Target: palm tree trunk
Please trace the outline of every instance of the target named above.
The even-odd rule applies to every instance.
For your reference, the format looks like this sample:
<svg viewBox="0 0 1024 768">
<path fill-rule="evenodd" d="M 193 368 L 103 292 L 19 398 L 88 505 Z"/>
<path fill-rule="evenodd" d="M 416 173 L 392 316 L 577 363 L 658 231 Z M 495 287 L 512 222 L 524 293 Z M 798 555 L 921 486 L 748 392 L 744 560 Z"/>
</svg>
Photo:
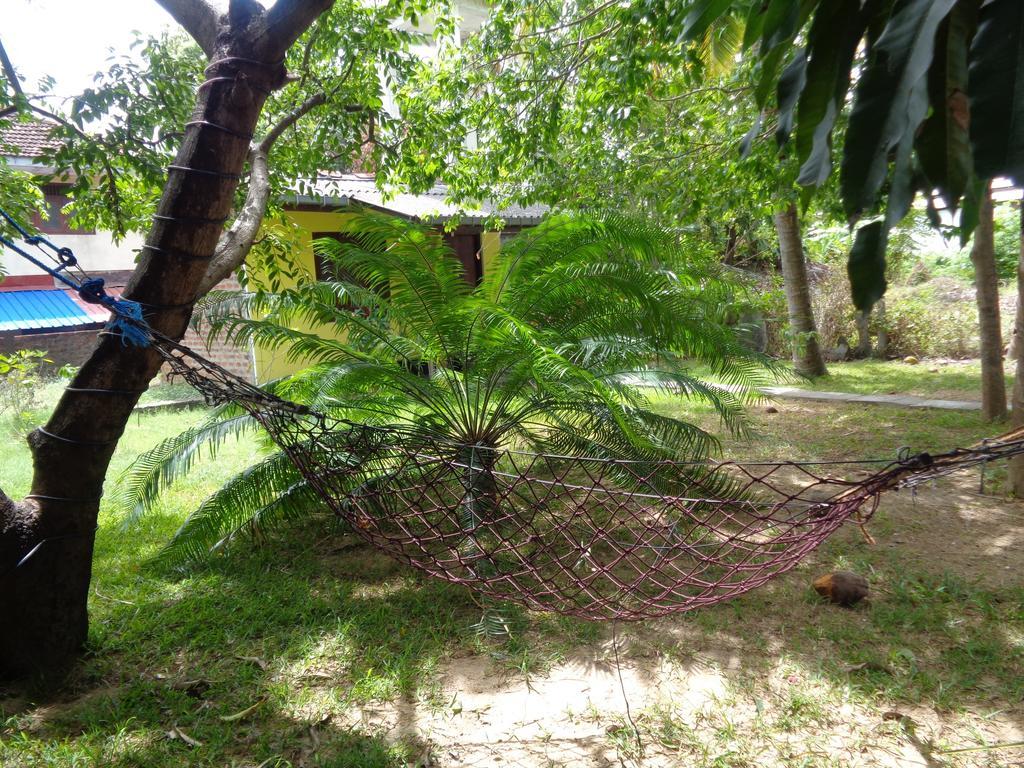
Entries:
<svg viewBox="0 0 1024 768">
<path fill-rule="evenodd" d="M 1024 202 L 1022 202 L 1020 213 L 1020 243 L 1017 272 L 1017 303 L 1013 333 L 1013 341 L 1014 359 L 1010 362 L 1015 362 L 1016 368 L 1012 397 L 1011 425 L 1015 428 L 1024 426 Z M 1009 460 L 1009 480 L 1012 492 L 1018 498 L 1024 498 L 1024 456 L 1016 456 Z"/>
<path fill-rule="evenodd" d="M 981 368 L 982 411 L 985 418 L 991 421 L 1006 419 L 1007 409 L 1002 353 L 1003 347 L 1002 343 L 997 271 L 995 263 L 993 209 L 990 186 L 986 184 L 981 201 L 979 213 L 979 223 L 974 236 L 974 243 L 970 255 L 975 271 L 976 300 L 978 309 Z"/>
<path fill-rule="evenodd" d="M 0 491 L 0 612 L 5 628 L 0 634 L 0 676 L 61 671 L 75 657 L 87 636 L 87 607 L 94 537 L 105 476 L 116 445 L 142 392 L 161 367 L 162 359 L 156 351 L 125 346 L 119 337 L 101 336 L 97 346 L 59 401 L 46 426 L 31 433 L 28 439 L 34 461 L 30 495 L 16 503 Z M 222 223 L 233 211 L 234 196 L 249 149 L 249 140 L 268 94 L 285 83 L 284 52 L 332 0 L 299 3 L 295 0 L 280 0 L 269 12 L 246 0 L 233 0 L 227 13 L 218 16 L 211 6 L 197 0 L 165 0 L 165 7 L 194 35 L 213 62 L 207 71 L 208 82 L 198 90 L 192 120 L 173 163 L 143 255 L 123 295 L 159 309 L 148 319 L 154 330 L 180 340 L 222 231 Z"/>
<path fill-rule="evenodd" d="M 809 284 L 796 207 L 794 202 L 775 214 L 775 224 L 779 241 L 784 285 L 791 331 L 793 335 L 793 358 L 796 371 L 804 375 L 814 377 L 825 375 L 827 371 L 820 346 L 813 315 Z"/>
</svg>

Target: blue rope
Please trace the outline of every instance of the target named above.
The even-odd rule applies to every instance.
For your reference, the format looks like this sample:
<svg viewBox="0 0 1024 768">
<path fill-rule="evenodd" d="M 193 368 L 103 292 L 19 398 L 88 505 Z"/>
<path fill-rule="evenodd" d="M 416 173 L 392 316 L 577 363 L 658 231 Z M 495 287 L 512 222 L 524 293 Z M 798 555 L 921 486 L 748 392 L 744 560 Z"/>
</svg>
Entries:
<svg viewBox="0 0 1024 768">
<path fill-rule="evenodd" d="M 0 208 L 0 216 L 17 231 L 25 243 L 52 250 L 54 260 L 58 262 L 58 266 L 52 267 L 23 249 L 0 233 L 0 243 L 24 258 L 76 292 L 84 301 L 106 307 L 113 314 L 106 330 L 121 336 L 123 344 L 147 348 L 152 342 L 151 332 L 144 317 L 141 304 L 132 300 L 115 298 L 106 292 L 104 279 L 97 277 L 89 277 L 79 268 L 83 278 L 77 278 L 68 273 L 69 268 L 78 267 L 78 262 L 70 248 L 58 246 L 39 234 L 31 234 L 4 210 Z"/>
</svg>

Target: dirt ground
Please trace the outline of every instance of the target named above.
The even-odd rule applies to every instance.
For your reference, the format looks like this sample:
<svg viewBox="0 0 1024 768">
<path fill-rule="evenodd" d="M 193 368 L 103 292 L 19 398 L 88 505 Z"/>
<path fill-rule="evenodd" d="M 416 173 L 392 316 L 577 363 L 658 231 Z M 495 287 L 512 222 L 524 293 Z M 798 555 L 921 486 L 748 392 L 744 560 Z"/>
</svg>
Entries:
<svg viewBox="0 0 1024 768">
<path fill-rule="evenodd" d="M 408 700 L 353 709 L 343 727 L 353 726 L 416 746 L 418 768 L 474 766 L 652 766 L 706 765 L 975 766 L 1024 765 L 1024 747 L 939 754 L 941 749 L 1024 741 L 1024 703 L 1001 700 L 997 690 L 988 702 L 971 702 L 955 713 L 925 706 L 889 708 L 884 702 L 866 702 L 839 685 L 825 686 L 815 669 L 814 652 L 787 648 L 787 627 L 806 619 L 808 606 L 783 599 L 788 587 L 821 570 L 823 557 L 816 554 L 807 565 L 769 585 L 765 614 L 710 633 L 685 616 L 619 626 L 601 643 L 556 662 L 541 674 L 515 674 L 502 667 L 499 654 L 457 658 L 440 671 L 441 691 L 428 702 Z M 917 492 L 890 493 L 882 502 L 873 528 L 875 556 L 888 550 L 909 570 L 934 574 L 950 573 L 995 588 L 1020 587 L 1024 578 L 1024 505 L 978 495 L 976 474 L 944 479 Z M 789 725 L 785 719 L 794 691 L 815 701 L 822 711 Z M 840 545 L 863 546 L 858 530 L 840 532 Z M 873 600 L 886 600 L 884 583 L 875 583 Z M 862 615 L 849 610 L 849 621 L 856 625 Z M 843 611 L 839 608 L 813 606 L 814 610 Z M 640 727 L 639 743 L 630 719 Z"/>
</svg>

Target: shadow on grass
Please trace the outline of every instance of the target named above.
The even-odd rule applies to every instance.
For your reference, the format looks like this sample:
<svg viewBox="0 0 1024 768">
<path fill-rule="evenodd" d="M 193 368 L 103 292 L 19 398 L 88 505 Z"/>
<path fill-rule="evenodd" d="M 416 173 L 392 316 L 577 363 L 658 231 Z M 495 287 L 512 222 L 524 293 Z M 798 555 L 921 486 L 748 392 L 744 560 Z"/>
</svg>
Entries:
<svg viewBox="0 0 1024 768">
<path fill-rule="evenodd" d="M 101 764 L 114 766 L 245 765 L 399 766 L 426 750 L 417 727 L 417 712 L 444 707 L 440 677 L 459 652 L 478 652 L 481 648 L 470 627 L 481 615 L 467 591 L 405 571 L 371 550 L 309 528 L 257 550 L 240 547 L 181 581 L 145 570 L 128 556 L 117 532 L 101 531 L 90 652 L 67 687 L 56 696 L 30 690 L 18 700 L 0 701 L 0 763 L 15 765 Z M 784 668 L 877 707 L 896 708 L 905 704 L 944 710 L 996 711 L 1024 729 L 1021 634 L 1024 630 L 1024 591 L 1019 584 L 996 587 L 943 555 L 941 538 L 953 525 L 924 509 L 888 515 L 878 526 L 890 536 L 912 539 L 924 520 L 940 536 L 900 545 L 870 547 L 845 532 L 828 543 L 799 569 L 742 598 L 684 616 L 618 627 L 625 661 L 639 664 L 648 680 L 657 676 L 657 665 L 640 659 L 661 653 L 686 665 L 711 661 L 743 696 L 751 697 L 775 669 Z M 496 655 L 505 669 L 538 675 L 564 660 L 610 675 L 611 627 L 508 609 L 517 633 Z M 868 572 L 877 590 L 871 602 L 849 611 L 824 604 L 808 590 L 810 578 L 838 566 Z M 1006 523 L 994 517 L 957 530 L 950 551 L 1008 541 Z M 386 726 L 354 720 L 351 705 L 391 701 Z"/>
<path fill-rule="evenodd" d="M 309 534 L 298 534 L 287 545 L 235 552 L 181 580 L 145 571 L 136 564 L 103 562 L 116 553 L 100 546 L 93 606 L 89 652 L 63 690 L 55 693 L 30 688 L 0 702 L 0 764 L 67 765 L 82 759 L 113 766 L 225 765 L 234 759 L 240 765 L 280 765 L 401 766 L 420 747 L 415 737 L 415 722 L 399 723 L 399 741 L 394 745 L 346 718 L 349 703 L 399 699 L 411 705 L 430 699 L 437 666 L 458 646 L 473 641 L 469 628 L 478 612 L 466 592 L 434 580 L 423 581 L 364 548 L 337 549 L 336 540 L 317 544 Z M 176 728 L 186 736 L 166 736 Z"/>
</svg>

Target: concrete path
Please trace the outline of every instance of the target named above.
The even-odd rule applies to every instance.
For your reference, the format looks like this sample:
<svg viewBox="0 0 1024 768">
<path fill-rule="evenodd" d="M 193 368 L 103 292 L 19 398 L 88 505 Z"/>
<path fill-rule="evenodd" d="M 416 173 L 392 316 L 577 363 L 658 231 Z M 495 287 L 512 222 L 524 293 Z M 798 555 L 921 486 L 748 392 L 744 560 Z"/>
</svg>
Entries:
<svg viewBox="0 0 1024 768">
<path fill-rule="evenodd" d="M 981 404 L 977 402 L 926 398 L 907 395 L 867 395 L 822 391 L 813 391 L 792 387 L 777 386 L 760 388 L 761 392 L 772 397 L 786 399 L 854 403 L 867 403 L 916 408 L 933 408 L 947 410 L 980 410 Z"/>
</svg>

